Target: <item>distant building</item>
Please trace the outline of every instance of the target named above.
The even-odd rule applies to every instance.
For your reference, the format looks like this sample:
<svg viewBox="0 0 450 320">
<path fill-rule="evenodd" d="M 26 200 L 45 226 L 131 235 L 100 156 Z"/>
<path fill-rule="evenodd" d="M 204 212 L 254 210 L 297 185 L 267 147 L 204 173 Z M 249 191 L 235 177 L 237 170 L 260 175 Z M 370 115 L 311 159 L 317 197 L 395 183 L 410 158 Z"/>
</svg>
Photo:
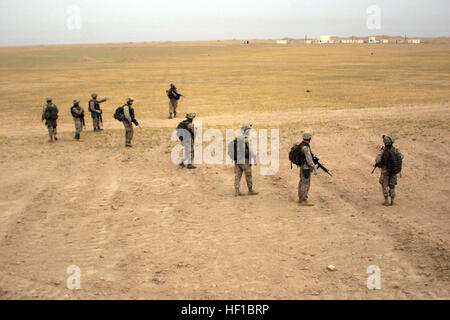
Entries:
<svg viewBox="0 0 450 320">
<path fill-rule="evenodd" d="M 409 39 L 407 42 L 411 44 L 420 44 L 421 42 L 421 40 L 419 39 Z"/>
<path fill-rule="evenodd" d="M 330 41 L 330 36 L 324 35 L 320 35 L 316 37 L 315 43 L 323 44 L 324 43 L 329 43 Z"/>
<path fill-rule="evenodd" d="M 283 44 L 283 45 L 288 43 L 288 41 L 286 40 L 277 40 L 276 43 L 279 44 Z"/>
<path fill-rule="evenodd" d="M 388 44 L 389 42 L 389 40 L 387 39 L 382 39 L 381 42 L 383 44 Z"/>
<path fill-rule="evenodd" d="M 368 38 L 368 42 L 369 44 L 373 44 L 377 43 L 376 37 L 372 37 L 374 36 Z"/>
<path fill-rule="evenodd" d="M 310 39 L 306 39 L 305 42 L 305 44 L 312 44 L 312 40 Z"/>
<path fill-rule="evenodd" d="M 242 40 L 242 44 L 249 44 L 249 41 L 248 40 L 244 40 L 243 42 Z"/>
<path fill-rule="evenodd" d="M 395 41 L 397 42 L 395 43 L 399 44 L 404 43 L 404 40 L 399 39 Z"/>
<path fill-rule="evenodd" d="M 355 40 L 355 43 L 359 44 L 363 44 L 364 42 L 364 40 L 362 39 L 359 39 Z"/>
</svg>

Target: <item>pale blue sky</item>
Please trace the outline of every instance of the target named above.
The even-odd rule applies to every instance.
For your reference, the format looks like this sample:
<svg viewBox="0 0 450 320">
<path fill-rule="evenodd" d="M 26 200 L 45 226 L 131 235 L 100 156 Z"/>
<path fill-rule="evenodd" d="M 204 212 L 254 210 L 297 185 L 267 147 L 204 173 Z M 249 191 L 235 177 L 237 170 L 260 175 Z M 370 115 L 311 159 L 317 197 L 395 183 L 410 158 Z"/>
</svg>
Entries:
<svg viewBox="0 0 450 320">
<path fill-rule="evenodd" d="M 0 0 L 0 46 L 16 45 L 77 43 L 91 43 L 145 41 L 210 40 L 241 39 L 272 39 L 285 37 L 302 38 L 307 34 L 310 38 L 320 34 L 343 36 L 359 35 L 364 36 L 379 34 L 388 35 L 407 35 L 413 37 L 450 36 L 450 0 L 272 0 L 146 0 Z M 366 25 L 368 15 L 365 10 L 371 5 L 378 5 L 381 9 L 381 30 L 369 30 Z M 67 26 L 68 15 L 67 8 L 73 4 L 80 8 L 80 29 L 70 30 Z"/>
</svg>

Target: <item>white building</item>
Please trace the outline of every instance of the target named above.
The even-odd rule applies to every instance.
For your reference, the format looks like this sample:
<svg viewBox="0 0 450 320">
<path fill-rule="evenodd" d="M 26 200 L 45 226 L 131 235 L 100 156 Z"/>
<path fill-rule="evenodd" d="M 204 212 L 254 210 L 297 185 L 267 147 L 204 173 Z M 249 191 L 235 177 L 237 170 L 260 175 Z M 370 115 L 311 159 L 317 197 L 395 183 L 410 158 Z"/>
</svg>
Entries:
<svg viewBox="0 0 450 320">
<path fill-rule="evenodd" d="M 319 44 L 325 43 L 329 43 L 330 41 L 330 36 L 324 35 L 320 35 L 316 37 L 315 43 L 321 43 Z"/>
<path fill-rule="evenodd" d="M 374 36 L 368 38 L 368 43 L 372 44 L 377 43 L 376 37 L 372 37 Z"/>
<path fill-rule="evenodd" d="M 421 40 L 419 39 L 409 39 L 407 42 L 411 44 L 420 44 L 421 42 Z"/>
<path fill-rule="evenodd" d="M 283 44 L 283 45 L 288 43 L 288 41 L 286 40 L 277 40 L 276 43 L 279 44 Z"/>
<path fill-rule="evenodd" d="M 310 39 L 306 39 L 305 42 L 305 44 L 312 44 L 312 40 Z"/>
</svg>

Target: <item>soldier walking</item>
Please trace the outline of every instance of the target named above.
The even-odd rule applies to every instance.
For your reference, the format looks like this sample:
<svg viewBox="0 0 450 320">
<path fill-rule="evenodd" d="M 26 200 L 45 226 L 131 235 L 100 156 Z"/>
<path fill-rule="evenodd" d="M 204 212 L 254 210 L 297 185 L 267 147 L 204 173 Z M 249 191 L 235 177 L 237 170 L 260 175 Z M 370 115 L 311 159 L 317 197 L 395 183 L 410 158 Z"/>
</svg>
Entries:
<svg viewBox="0 0 450 320">
<path fill-rule="evenodd" d="M 52 99 L 53 98 L 49 97 L 46 100 L 47 104 L 44 106 L 42 115 L 41 120 L 41 122 L 46 121 L 45 124 L 47 126 L 48 130 L 49 138 L 49 142 L 57 141 L 57 129 L 56 131 L 57 126 L 58 112 L 59 112 L 57 106 L 52 103 Z"/>
<path fill-rule="evenodd" d="M 133 124 L 133 122 L 136 126 L 140 126 L 138 122 L 135 118 L 135 114 L 134 110 L 132 106 L 134 102 L 134 98 L 130 97 L 128 99 L 127 97 L 127 102 L 123 107 L 123 122 L 125 130 L 125 146 L 128 147 L 132 147 L 131 141 L 132 141 L 134 133 Z"/>
<path fill-rule="evenodd" d="M 308 201 L 308 193 L 310 188 L 311 178 L 311 172 L 312 170 L 316 176 L 317 171 L 314 165 L 310 144 L 313 135 L 309 132 L 304 132 L 302 135 L 303 141 L 300 145 L 301 151 L 301 162 L 302 164 L 300 170 L 300 179 L 299 183 L 298 190 L 299 203 L 304 206 L 313 206 L 314 204 Z"/>
<path fill-rule="evenodd" d="M 253 187 L 252 174 L 252 165 L 256 163 L 256 156 L 254 152 L 252 152 L 249 141 L 249 137 L 252 129 L 252 126 L 246 125 L 241 128 L 242 135 L 238 137 L 233 141 L 234 145 L 234 151 L 235 169 L 234 167 L 235 175 L 235 181 L 234 185 L 235 189 L 235 196 L 244 196 L 240 191 L 240 183 L 243 172 L 245 175 L 246 181 L 248 189 L 248 195 L 256 195 L 260 193 L 254 191 Z"/>
<path fill-rule="evenodd" d="M 193 165 L 194 157 L 194 150 L 195 128 L 193 122 L 194 118 L 196 117 L 196 113 L 186 113 L 186 119 L 179 123 L 177 127 L 177 133 L 182 145 L 184 149 L 183 157 L 180 162 L 179 166 L 183 168 L 186 167 L 185 163 L 187 163 L 187 169 L 194 169 L 197 167 Z"/>
<path fill-rule="evenodd" d="M 79 140 L 80 140 L 80 134 L 85 126 L 84 115 L 84 109 L 79 105 L 80 101 L 78 98 L 73 101 L 73 105 L 70 110 L 74 121 L 76 133 L 75 134 L 74 139 Z"/>
<path fill-rule="evenodd" d="M 178 93 L 177 89 L 174 83 L 170 83 L 170 89 L 168 90 L 166 90 L 167 95 L 169 99 L 169 119 L 172 119 L 172 114 L 175 119 L 176 117 L 176 110 L 178 106 L 178 101 L 182 95 L 183 94 Z"/>
<path fill-rule="evenodd" d="M 392 137 L 387 135 L 383 135 L 384 146 L 377 155 L 375 163 L 375 167 L 381 168 L 381 173 L 380 177 L 379 182 L 382 188 L 382 192 L 385 200 L 383 204 L 385 206 L 390 206 L 394 205 L 394 200 L 396 196 L 395 187 L 397 184 L 397 174 L 400 174 L 401 178 L 401 171 L 403 155 L 401 154 L 400 150 L 393 146 L 394 141 Z M 391 201 L 389 203 L 389 197 L 391 197 Z"/>
<path fill-rule="evenodd" d="M 91 95 L 92 99 L 89 102 L 89 112 L 91 112 L 91 115 L 93 123 L 93 127 L 94 131 L 99 131 L 103 130 L 101 127 L 102 122 L 103 124 L 102 117 L 102 111 L 100 107 L 100 104 L 108 100 L 107 99 L 107 98 L 101 100 L 97 100 L 98 95 L 96 94 L 98 93 L 92 93 Z"/>
</svg>

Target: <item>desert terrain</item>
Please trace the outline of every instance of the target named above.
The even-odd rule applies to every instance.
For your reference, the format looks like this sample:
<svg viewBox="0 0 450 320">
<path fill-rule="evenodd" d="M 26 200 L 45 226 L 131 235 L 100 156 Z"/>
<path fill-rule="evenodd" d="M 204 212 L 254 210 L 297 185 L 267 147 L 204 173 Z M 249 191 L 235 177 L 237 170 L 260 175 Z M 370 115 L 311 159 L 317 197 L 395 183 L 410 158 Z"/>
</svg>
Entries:
<svg viewBox="0 0 450 320">
<path fill-rule="evenodd" d="M 0 115 L 0 299 L 449 299 L 450 184 L 449 133 L 450 109 L 450 43 L 426 43 L 419 45 L 296 45 L 278 46 L 269 41 L 244 45 L 236 41 L 148 43 L 0 48 Z M 194 111 L 205 129 L 237 129 L 250 122 L 255 129 L 280 129 L 280 166 L 276 175 L 260 175 L 261 164 L 253 168 L 253 181 L 259 196 L 234 198 L 234 166 L 199 164 L 196 170 L 181 169 L 171 162 L 171 133 L 181 119 L 168 119 L 168 101 L 165 92 L 172 80 L 186 97 L 179 102 L 179 115 Z M 300 141 L 302 130 L 313 130 L 312 150 L 333 174 L 333 178 L 321 171 L 312 178 L 310 197 L 315 207 L 301 207 L 297 202 L 298 171 L 288 160 L 289 147 Z M 405 157 L 403 172 L 397 187 L 397 204 L 384 208 L 378 170 L 371 176 L 374 159 L 382 143 L 382 134 L 390 134 Z M 135 128 L 134 148 L 124 148 L 124 127 L 111 116 L 129 95 L 135 98 L 136 117 L 143 128 Z M 58 142 L 48 143 L 47 131 L 40 119 L 46 96 L 52 96 L 60 111 Z M 105 131 L 93 132 L 87 104 L 92 91 L 110 99 L 102 105 Z M 86 112 L 86 127 L 79 142 L 73 141 L 74 127 L 69 109 L 74 98 L 79 98 Z M 66 286 L 67 266 L 76 265 L 81 269 L 81 290 L 69 290 Z M 373 264 L 381 269 L 381 290 L 368 290 L 366 269 Z M 337 268 L 333 271 L 326 269 L 329 264 Z M 241 187 L 246 191 L 244 178 Z"/>
</svg>

